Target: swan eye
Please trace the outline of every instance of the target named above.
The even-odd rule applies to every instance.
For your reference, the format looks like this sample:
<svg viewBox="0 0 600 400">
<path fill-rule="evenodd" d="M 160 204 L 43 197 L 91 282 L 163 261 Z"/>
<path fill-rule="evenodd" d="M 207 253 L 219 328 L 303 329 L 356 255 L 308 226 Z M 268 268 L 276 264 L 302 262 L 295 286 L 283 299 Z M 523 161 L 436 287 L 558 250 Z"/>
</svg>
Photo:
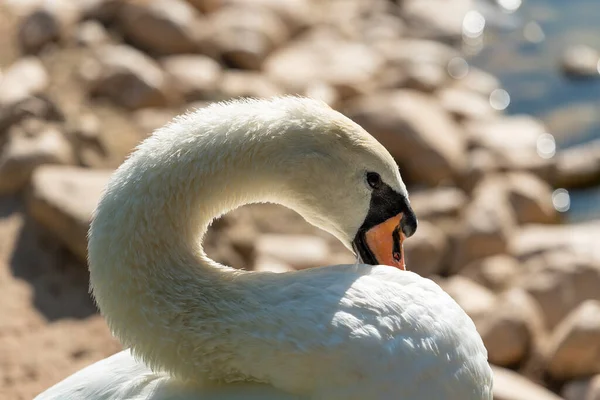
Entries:
<svg viewBox="0 0 600 400">
<path fill-rule="evenodd" d="M 367 182 L 371 188 L 376 189 L 377 189 L 381 188 L 383 183 L 379 174 L 375 172 L 367 172 L 366 176 Z"/>
</svg>

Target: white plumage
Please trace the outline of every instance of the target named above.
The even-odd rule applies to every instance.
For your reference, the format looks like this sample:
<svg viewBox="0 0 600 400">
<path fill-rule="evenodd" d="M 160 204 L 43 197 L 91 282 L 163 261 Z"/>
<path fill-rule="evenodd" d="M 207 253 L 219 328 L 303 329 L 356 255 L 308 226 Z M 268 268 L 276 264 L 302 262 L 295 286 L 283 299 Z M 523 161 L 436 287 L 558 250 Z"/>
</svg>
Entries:
<svg viewBox="0 0 600 400">
<path fill-rule="evenodd" d="M 341 265 L 283 274 L 244 272 L 220 265 L 207 258 L 199 243 L 211 220 L 243 204 L 269 201 L 294 209 L 311 223 L 333 234 L 349 247 L 370 208 L 370 190 L 364 179 L 365 170 L 376 171 L 396 193 L 407 193 L 393 159 L 381 145 L 357 125 L 319 101 L 289 97 L 270 100 L 239 101 L 214 105 L 180 117 L 148 138 L 115 173 L 97 209 L 90 231 L 89 256 L 91 285 L 96 301 L 116 337 L 131 348 L 82 370 L 40 395 L 37 399 L 147 399 L 164 400 L 253 399 L 470 400 L 491 399 L 492 375 L 485 348 L 470 318 L 435 283 L 418 275 L 386 266 Z"/>
</svg>

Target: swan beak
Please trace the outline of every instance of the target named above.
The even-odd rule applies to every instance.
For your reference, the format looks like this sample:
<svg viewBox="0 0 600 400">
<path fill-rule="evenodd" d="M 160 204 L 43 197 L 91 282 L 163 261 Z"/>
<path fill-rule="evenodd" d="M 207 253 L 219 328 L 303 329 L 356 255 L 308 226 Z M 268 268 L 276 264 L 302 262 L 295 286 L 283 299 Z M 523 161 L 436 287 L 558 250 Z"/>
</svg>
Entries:
<svg viewBox="0 0 600 400">
<path fill-rule="evenodd" d="M 366 244 L 379 264 L 392 266 L 402 270 L 406 270 L 403 247 L 403 243 L 406 238 L 402 228 L 403 213 L 401 213 L 373 227 L 366 232 L 365 237 Z"/>
</svg>

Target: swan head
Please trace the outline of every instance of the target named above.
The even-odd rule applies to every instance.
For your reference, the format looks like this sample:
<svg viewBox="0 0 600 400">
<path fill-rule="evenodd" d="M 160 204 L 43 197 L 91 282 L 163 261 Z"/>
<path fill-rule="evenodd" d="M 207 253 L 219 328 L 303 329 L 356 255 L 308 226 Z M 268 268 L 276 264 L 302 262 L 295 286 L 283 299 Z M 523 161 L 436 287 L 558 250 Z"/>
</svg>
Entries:
<svg viewBox="0 0 600 400">
<path fill-rule="evenodd" d="M 269 131 L 281 133 L 270 137 L 280 156 L 272 157 L 274 167 L 281 171 L 286 182 L 285 187 L 292 193 L 291 200 L 282 202 L 289 204 L 309 222 L 331 233 L 356 254 L 360 261 L 371 265 L 382 264 L 405 269 L 401 242 L 415 233 L 417 226 L 417 219 L 410 205 L 406 187 L 402 180 L 399 169 L 392 156 L 378 141 L 355 122 L 321 102 L 303 98 L 289 97 L 257 102 L 266 110 L 261 114 L 266 114 L 269 108 L 285 114 L 277 116 L 278 126 L 271 126 Z"/>
</svg>

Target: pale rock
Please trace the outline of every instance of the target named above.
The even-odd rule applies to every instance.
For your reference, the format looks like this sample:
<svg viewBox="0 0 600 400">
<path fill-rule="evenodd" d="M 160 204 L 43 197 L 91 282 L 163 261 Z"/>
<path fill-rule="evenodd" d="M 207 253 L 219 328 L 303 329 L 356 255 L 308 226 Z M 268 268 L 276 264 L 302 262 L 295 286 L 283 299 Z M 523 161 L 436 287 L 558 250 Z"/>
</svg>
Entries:
<svg viewBox="0 0 600 400">
<path fill-rule="evenodd" d="M 466 90 L 477 93 L 489 99 L 490 94 L 495 90 L 501 87 L 498 79 L 492 75 L 478 68 L 471 66 L 469 66 L 465 75 L 455 79 L 451 86 L 462 90 Z"/>
<path fill-rule="evenodd" d="M 81 73 L 90 84 L 92 93 L 107 97 L 119 104 L 130 109 L 137 109 L 145 107 L 153 107 L 166 105 L 168 99 L 167 82 L 163 72 L 157 63 L 146 55 L 131 47 L 124 45 L 107 45 L 96 49 L 95 53 L 96 57 L 95 64 L 90 60 L 91 65 L 83 64 Z"/>
<path fill-rule="evenodd" d="M 551 177 L 550 181 L 554 186 L 567 188 L 588 187 L 596 184 L 600 182 L 600 138 L 586 143 L 559 151 L 556 155 L 556 173 Z"/>
<path fill-rule="evenodd" d="M 18 192 L 26 186 L 34 170 L 42 164 L 68 164 L 74 161 L 72 148 L 62 133 L 55 125 L 33 119 L 29 119 L 10 128 L 8 132 L 8 141 L 4 146 L 0 155 L 0 193 L 6 194 Z"/>
<path fill-rule="evenodd" d="M 439 104 L 424 94 L 410 90 L 397 90 L 390 92 L 384 92 L 362 97 L 352 102 L 344 112 L 379 140 L 390 152 L 400 165 L 404 177 L 410 181 L 436 185 L 446 181 L 452 181 L 465 170 L 466 143 L 462 132 L 447 112 L 443 110 Z"/>
<path fill-rule="evenodd" d="M 600 400 L 600 375 L 595 375 L 589 378 L 571 381 L 566 384 L 562 390 L 562 394 L 565 400 Z"/>
<path fill-rule="evenodd" d="M 81 23 L 77 28 L 75 35 L 75 39 L 78 44 L 82 46 L 90 47 L 94 47 L 106 44 L 110 42 L 109 34 L 106 30 L 103 25 L 98 22 L 93 20 L 89 20 Z"/>
<path fill-rule="evenodd" d="M 375 79 L 384 66 L 384 61 L 381 55 L 367 45 L 346 40 L 331 32 L 318 30 L 309 33 L 273 53 L 265 62 L 264 69 L 267 75 L 275 82 L 279 83 L 288 91 L 292 93 L 302 93 L 310 86 L 321 81 L 335 88 L 341 98 L 344 99 L 372 91 L 375 86 Z"/>
<path fill-rule="evenodd" d="M 458 217 L 464 207 L 467 203 L 468 199 L 465 193 L 460 189 L 453 187 L 441 187 L 437 188 L 411 191 L 410 196 L 411 205 L 420 220 L 434 219 L 442 217 Z"/>
<path fill-rule="evenodd" d="M 477 259 L 504 253 L 508 249 L 509 239 L 515 228 L 515 219 L 508 200 L 506 184 L 501 177 L 492 175 L 477 185 L 473 192 L 473 198 L 471 202 L 465 209 L 463 215 L 463 225 L 458 235 L 455 250 L 455 259 L 453 260 L 452 271 L 457 272 L 470 262 Z"/>
<path fill-rule="evenodd" d="M 322 82 L 318 82 L 314 84 L 307 87 L 304 93 L 304 96 L 307 97 L 322 101 L 327 104 L 331 107 L 335 109 L 339 106 L 341 100 L 339 94 L 333 86 L 327 83 Z"/>
<path fill-rule="evenodd" d="M 256 250 L 258 258 L 262 256 L 267 256 L 280 261 L 291 266 L 296 269 L 303 269 L 328 265 L 329 249 L 326 240 L 316 236 L 308 235 L 291 235 L 263 234 L 256 239 Z"/>
<path fill-rule="evenodd" d="M 218 92 L 218 99 L 225 100 L 233 98 L 247 97 L 256 98 L 267 98 L 283 94 L 283 91 L 265 75 L 257 72 L 249 71 L 227 70 L 223 73 Z"/>
<path fill-rule="evenodd" d="M 6 107 L 23 100 L 29 97 L 40 93 L 46 89 L 49 83 L 48 73 L 39 59 L 35 57 L 25 57 L 20 59 L 8 67 L 4 72 L 3 78 L 0 82 L 0 107 Z"/>
<path fill-rule="evenodd" d="M 460 187 L 469 192 L 473 191 L 476 186 L 487 176 L 501 171 L 501 166 L 497 156 L 494 155 L 493 152 L 488 149 L 482 148 L 476 148 L 470 150 L 467 156 L 467 166 L 460 182 Z"/>
<path fill-rule="evenodd" d="M 135 111 L 132 116 L 133 121 L 137 124 L 142 132 L 149 135 L 158 129 L 170 122 L 177 114 L 172 110 L 166 109 L 148 108 L 144 108 Z"/>
<path fill-rule="evenodd" d="M 137 46 L 151 52 L 164 55 L 183 53 L 193 53 L 199 50 L 199 44 L 205 33 L 206 23 L 195 9 L 183 0 L 149 0 L 144 2 L 134 1 L 126 1 L 119 12 L 120 24 L 128 40 Z"/>
<path fill-rule="evenodd" d="M 452 87 L 440 89 L 437 95 L 443 108 L 453 115 L 458 121 L 471 120 L 485 120 L 493 118 L 497 115 L 497 111 L 490 106 L 489 99 L 477 93 L 464 89 Z"/>
<path fill-rule="evenodd" d="M 113 171 L 105 170 L 92 170 L 75 167 L 59 166 L 44 166 L 37 169 L 33 175 L 31 185 L 31 192 L 28 199 L 28 212 L 37 222 L 55 235 L 70 250 L 81 259 L 85 260 L 87 256 L 87 233 L 92 213 L 96 206 Z"/>
<path fill-rule="evenodd" d="M 600 373 L 600 301 L 594 300 L 588 300 L 583 303 L 567 316 L 554 331 L 549 340 L 547 351 L 548 372 L 556 379 L 565 380 L 580 378 Z"/>
<path fill-rule="evenodd" d="M 424 37 L 445 41 L 459 41 L 462 37 L 462 25 L 465 14 L 476 7 L 473 0 L 459 0 L 450 2 L 443 0 L 404 0 L 401 5 L 403 18 L 407 21 L 409 27 L 409 31 L 413 36 Z"/>
<path fill-rule="evenodd" d="M 264 8 L 274 13 L 283 21 L 287 28 L 292 34 L 300 30 L 307 27 L 315 22 L 316 17 L 315 12 L 317 11 L 315 2 L 308 0 L 288 0 L 284 1 L 278 0 L 211 0 L 214 1 L 221 1 L 223 5 L 242 6 L 256 6 Z"/>
<path fill-rule="evenodd" d="M 500 306 L 496 310 L 485 317 L 477 324 L 477 328 L 483 340 L 488 352 L 488 360 L 495 365 L 506 366 L 515 365 L 523 361 L 536 344 L 534 343 L 535 339 L 543 334 L 543 321 L 539 307 L 533 298 L 521 289 L 513 289 L 499 295 L 497 301 Z"/>
<path fill-rule="evenodd" d="M 405 86 L 408 88 L 415 89 L 424 92 L 433 92 L 443 86 L 447 80 L 448 76 L 446 70 L 441 66 L 433 64 L 413 64 L 406 69 L 406 79 Z"/>
<path fill-rule="evenodd" d="M 259 272 L 285 273 L 286 272 L 294 271 L 294 268 L 288 264 L 280 260 L 267 256 L 260 256 L 255 262 L 253 270 Z"/>
<path fill-rule="evenodd" d="M 401 40 L 406 35 L 406 25 L 403 20 L 392 14 L 388 13 L 376 13 L 365 20 L 359 29 L 362 40 L 367 43 L 390 42 Z"/>
<path fill-rule="evenodd" d="M 440 282 L 442 289 L 448 293 L 473 320 L 477 324 L 482 320 L 495 312 L 497 306 L 496 297 L 493 292 L 463 276 L 453 276 L 444 281 Z"/>
<path fill-rule="evenodd" d="M 174 84 L 176 91 L 182 95 L 185 101 L 190 101 L 210 99 L 215 97 L 222 74 L 222 68 L 215 60 L 203 55 L 175 55 L 163 59 L 162 64 L 163 68 Z"/>
<path fill-rule="evenodd" d="M 287 40 L 289 32 L 286 26 L 276 14 L 262 7 L 250 6 L 228 6 L 220 9 L 210 16 L 211 40 L 221 58 L 234 67 L 251 70 L 259 70 L 268 55 Z"/>
<path fill-rule="evenodd" d="M 448 239 L 443 231 L 432 224 L 427 222 L 420 222 L 418 230 L 415 235 L 405 242 L 404 246 L 407 268 L 412 271 L 417 273 L 422 276 L 429 276 L 435 274 L 440 274 L 445 266 L 444 262 L 447 255 L 448 245 Z"/>
<path fill-rule="evenodd" d="M 509 199 L 519 224 L 538 223 L 553 223 L 557 222 L 558 216 L 552 202 L 552 188 L 545 182 L 534 175 L 525 173 L 512 173 L 507 176 L 509 195 Z"/>
<path fill-rule="evenodd" d="M 563 54 L 561 62 L 564 73 L 569 76 L 576 77 L 600 77 L 600 52 L 592 47 L 585 45 L 575 45 L 567 48 Z"/>
<path fill-rule="evenodd" d="M 492 366 L 494 377 L 493 395 L 494 400 L 562 400 L 560 397 L 541 386 L 529 380 L 516 372 L 500 367 Z"/>
<path fill-rule="evenodd" d="M 493 291 L 501 291 L 506 289 L 513 285 L 514 283 L 522 273 L 521 269 L 517 260 L 509 255 L 501 254 L 489 257 L 474 261 L 468 264 L 457 273 L 468 278 L 480 284 Z"/>
</svg>

